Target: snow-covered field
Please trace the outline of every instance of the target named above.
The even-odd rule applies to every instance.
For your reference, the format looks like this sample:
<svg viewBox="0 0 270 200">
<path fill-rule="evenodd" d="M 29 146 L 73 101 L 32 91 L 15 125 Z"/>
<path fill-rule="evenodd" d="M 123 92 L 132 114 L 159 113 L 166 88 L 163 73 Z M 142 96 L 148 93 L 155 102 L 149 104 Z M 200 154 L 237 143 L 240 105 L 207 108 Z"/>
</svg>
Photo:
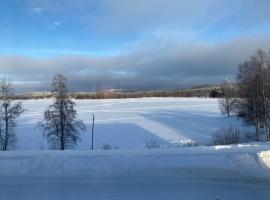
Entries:
<svg viewBox="0 0 270 200">
<path fill-rule="evenodd" d="M 77 110 L 80 118 L 87 124 L 89 131 L 83 134 L 76 150 L 64 151 L 48 151 L 46 141 L 42 138 L 41 131 L 35 128 L 36 124 L 42 117 L 42 111 L 48 107 L 50 100 L 39 100 L 23 101 L 24 106 L 27 110 L 18 121 L 17 133 L 18 139 L 16 151 L 0 152 L 0 199 L 9 200 L 49 200 L 66 200 L 113 199 L 117 200 L 126 199 L 151 199 L 156 200 L 185 199 L 228 200 L 255 199 L 268 200 L 270 196 L 270 142 L 210 147 L 206 146 L 190 147 L 181 147 L 191 141 L 197 141 L 202 144 L 208 144 L 211 139 L 211 134 L 219 128 L 233 126 L 242 129 L 249 129 L 240 121 L 220 115 L 217 99 L 183 98 L 145 98 L 143 99 L 105 100 L 87 100 L 77 101 Z M 91 114 L 96 115 L 95 140 L 95 151 L 89 151 L 90 142 Z M 155 139 L 161 145 L 161 149 L 144 149 L 145 142 Z M 109 144 L 118 148 L 108 151 L 100 150 L 101 144 Z M 175 147 L 175 142 L 180 146 Z"/>
<path fill-rule="evenodd" d="M 84 100 L 76 101 L 77 105 L 76 107 L 79 119 L 83 120 L 87 125 L 88 131 L 81 135 L 81 143 L 80 141 L 76 149 L 84 150 L 90 148 L 91 139 L 90 130 L 91 132 L 92 114 L 95 114 L 96 121 L 95 132 L 95 147 L 100 148 L 104 143 L 121 149 L 134 148 L 144 148 L 146 142 L 153 140 L 157 141 L 161 147 L 173 146 L 170 143 L 183 144 L 192 141 L 196 141 L 203 144 L 208 144 L 214 131 L 223 127 L 227 128 L 231 126 L 247 129 L 249 127 L 244 127 L 243 123 L 233 118 L 227 118 L 221 115 L 219 109 L 217 99 L 187 98 L 145 98 L 141 99 L 100 100 Z M 36 150 L 47 149 L 46 141 L 42 137 L 41 131 L 36 126 L 37 122 L 41 120 L 43 111 L 48 107 L 51 102 L 50 100 L 28 100 L 30 101 L 22 101 L 26 111 L 18 121 L 17 133 L 18 137 L 17 150 Z"/>
</svg>

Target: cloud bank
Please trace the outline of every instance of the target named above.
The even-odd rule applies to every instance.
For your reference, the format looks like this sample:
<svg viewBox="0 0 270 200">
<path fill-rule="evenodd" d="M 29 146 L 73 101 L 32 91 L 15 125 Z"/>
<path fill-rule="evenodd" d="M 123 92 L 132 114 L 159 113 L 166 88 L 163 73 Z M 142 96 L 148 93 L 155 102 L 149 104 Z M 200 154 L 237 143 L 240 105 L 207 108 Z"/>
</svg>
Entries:
<svg viewBox="0 0 270 200">
<path fill-rule="evenodd" d="M 5 76 L 14 81 L 17 87 L 22 91 L 32 91 L 49 90 L 52 77 L 57 73 L 63 73 L 69 80 L 72 91 L 93 91 L 110 88 L 123 89 L 169 89 L 201 84 L 212 84 L 219 83 L 226 78 L 234 79 L 238 64 L 260 48 L 266 50 L 270 49 L 270 23 L 269 0 L 238 0 L 234 1 L 222 0 L 95 0 L 88 1 L 82 0 L 27 0 L 23 1 L 12 0 L 0 2 L 0 16 L 3 20 L 4 25 L 0 26 L 0 37 L 3 41 L 0 47 L 0 76 Z"/>
<path fill-rule="evenodd" d="M 107 56 L 93 57 L 85 55 L 76 55 L 58 56 L 50 58 L 34 58 L 23 56 L 0 56 L 0 65 L 1 75 L 17 81 L 20 89 L 39 90 L 49 90 L 51 80 L 54 74 L 61 73 L 65 75 L 69 80 L 72 91 L 94 91 L 102 89 L 114 88 L 119 89 L 162 89 L 177 88 L 199 84 L 219 83 L 226 78 L 234 79 L 238 64 L 243 61 L 259 47 L 266 49 L 270 46 L 270 38 L 262 38 L 258 39 L 246 38 L 242 38 L 225 42 L 221 44 L 193 43 L 182 43 L 172 40 L 168 40 L 161 45 L 155 42 L 151 42 L 136 48 L 131 52 L 114 56 Z"/>
</svg>

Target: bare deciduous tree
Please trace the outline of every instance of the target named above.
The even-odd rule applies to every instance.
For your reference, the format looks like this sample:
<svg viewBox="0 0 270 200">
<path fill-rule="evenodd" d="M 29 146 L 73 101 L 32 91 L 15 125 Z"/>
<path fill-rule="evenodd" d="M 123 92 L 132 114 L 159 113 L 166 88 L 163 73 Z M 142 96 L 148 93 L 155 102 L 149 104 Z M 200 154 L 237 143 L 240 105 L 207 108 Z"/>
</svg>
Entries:
<svg viewBox="0 0 270 200">
<path fill-rule="evenodd" d="M 52 93 L 55 99 L 53 104 L 49 106 L 49 107 L 44 113 L 44 117 L 43 121 L 38 124 L 43 130 L 43 134 L 48 140 L 51 145 L 55 148 L 60 150 L 64 150 L 68 148 L 72 148 L 77 142 L 80 138 L 79 135 L 80 131 L 87 129 L 81 120 L 76 120 L 77 114 L 76 110 L 74 109 L 75 103 L 71 98 L 68 92 L 67 81 L 65 77 L 61 74 L 57 74 L 53 79 L 52 88 Z"/>
<path fill-rule="evenodd" d="M 270 106 L 269 101 L 269 88 L 270 90 L 269 83 L 270 79 L 269 78 L 269 63 L 268 58 L 265 52 L 261 50 L 258 50 L 255 55 L 250 57 L 251 58 L 239 66 L 239 71 L 237 77 L 241 99 L 239 106 L 241 112 L 248 123 L 255 125 L 256 129 L 256 134 L 258 140 L 259 136 L 260 129 L 264 127 L 268 129 L 269 111 Z"/>
<path fill-rule="evenodd" d="M 16 142 L 16 135 L 14 131 L 14 129 L 16 126 L 16 118 L 21 115 L 20 114 L 24 112 L 21 102 L 17 102 L 13 103 L 12 99 L 13 95 L 12 91 L 13 89 L 11 83 L 5 79 L 3 79 L 0 84 L 1 100 L 1 121 L 0 142 L 1 148 L 4 152 L 5 151 L 13 147 Z"/>
<path fill-rule="evenodd" d="M 237 113 L 237 103 L 236 92 L 236 88 L 229 80 L 225 80 L 223 84 L 221 86 L 221 92 L 223 96 L 223 98 L 219 99 L 219 103 L 220 109 L 222 113 L 228 115 L 226 116 L 230 117 L 231 113 Z"/>
</svg>

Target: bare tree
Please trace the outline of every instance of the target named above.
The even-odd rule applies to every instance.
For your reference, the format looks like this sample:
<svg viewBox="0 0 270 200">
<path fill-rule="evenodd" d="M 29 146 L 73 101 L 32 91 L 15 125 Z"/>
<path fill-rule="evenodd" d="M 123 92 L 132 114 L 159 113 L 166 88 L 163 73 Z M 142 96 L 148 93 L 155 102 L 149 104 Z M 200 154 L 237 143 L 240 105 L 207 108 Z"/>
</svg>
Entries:
<svg viewBox="0 0 270 200">
<path fill-rule="evenodd" d="M 239 108 L 243 116 L 248 123 L 255 125 L 256 129 L 256 136 L 259 140 L 259 133 L 261 128 L 268 128 L 269 110 L 270 106 L 269 101 L 269 88 L 270 90 L 269 83 L 269 62 L 266 53 L 261 50 L 258 50 L 255 55 L 250 57 L 251 58 L 239 66 L 239 71 L 237 77 L 239 88 L 239 93 L 241 97 L 241 102 L 240 100 Z"/>
<path fill-rule="evenodd" d="M 52 88 L 52 93 L 55 99 L 53 104 L 49 106 L 49 108 L 44 112 L 44 116 L 43 121 L 38 124 L 43 130 L 43 135 L 46 137 L 53 147 L 62 150 L 64 150 L 68 148 L 72 148 L 77 142 L 80 138 L 79 135 L 80 131 L 87 129 L 81 120 L 76 120 L 77 114 L 76 110 L 74 109 L 75 103 L 71 98 L 68 92 L 67 81 L 65 77 L 61 74 L 57 74 L 53 79 Z"/>
<path fill-rule="evenodd" d="M 11 83 L 5 79 L 3 79 L 0 84 L 1 100 L 1 121 L 0 142 L 1 148 L 4 152 L 5 151 L 13 147 L 16 142 L 16 135 L 14 130 L 16 126 L 16 118 L 20 116 L 20 114 L 24 112 L 21 102 L 17 102 L 13 103 L 12 98 L 13 100 L 13 92 L 12 94 L 13 89 Z"/>
<path fill-rule="evenodd" d="M 232 144 L 236 144 L 240 143 L 240 130 L 232 127 L 227 128 L 229 129 L 220 128 L 222 129 L 215 131 L 213 135 L 212 134 L 213 145 L 221 145 Z"/>
<path fill-rule="evenodd" d="M 225 80 L 223 84 L 221 86 L 221 92 L 223 96 L 223 98 L 219 99 L 219 103 L 220 109 L 222 113 L 228 115 L 226 116 L 230 117 L 231 113 L 237 113 L 237 103 L 236 92 L 236 88 L 229 80 Z"/>
</svg>

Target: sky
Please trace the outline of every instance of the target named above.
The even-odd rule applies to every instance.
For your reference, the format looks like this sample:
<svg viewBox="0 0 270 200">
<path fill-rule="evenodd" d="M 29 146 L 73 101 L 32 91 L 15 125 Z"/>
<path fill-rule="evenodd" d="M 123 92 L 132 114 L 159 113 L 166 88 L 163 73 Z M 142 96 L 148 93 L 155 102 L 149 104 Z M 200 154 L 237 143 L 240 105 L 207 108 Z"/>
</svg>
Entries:
<svg viewBox="0 0 270 200">
<path fill-rule="evenodd" d="M 136 90 L 157 89 L 172 89 L 202 84 L 219 84 L 225 79 L 234 79 L 237 71 L 237 66 L 251 55 L 259 48 L 269 52 L 270 42 L 270 0 L 264 0 L 114 0 L 0 0 L 0 77 L 5 77 L 13 82 L 18 91 L 49 91 L 54 74 L 60 73 L 67 77 L 71 91 L 97 91 L 103 89 L 132 89 Z"/>
</svg>

